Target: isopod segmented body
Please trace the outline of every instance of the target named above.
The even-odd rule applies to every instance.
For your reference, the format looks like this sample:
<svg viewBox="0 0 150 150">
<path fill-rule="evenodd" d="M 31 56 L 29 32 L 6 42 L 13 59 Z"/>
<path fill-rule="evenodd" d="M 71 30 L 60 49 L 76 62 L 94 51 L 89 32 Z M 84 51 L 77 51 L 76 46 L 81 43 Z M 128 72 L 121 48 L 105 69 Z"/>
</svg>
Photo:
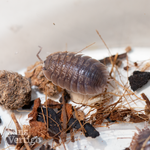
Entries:
<svg viewBox="0 0 150 150">
<path fill-rule="evenodd" d="M 43 71 L 44 75 L 56 85 L 57 85 L 65 89 L 75 92 L 86 95 L 93 95 L 101 93 L 103 87 L 107 84 L 108 74 L 106 67 L 96 59 L 92 59 L 91 57 L 82 55 L 83 54 L 77 54 L 72 52 L 68 52 L 66 51 L 64 52 L 58 52 L 50 54 L 44 62 L 45 67 L 44 65 Z"/>
</svg>

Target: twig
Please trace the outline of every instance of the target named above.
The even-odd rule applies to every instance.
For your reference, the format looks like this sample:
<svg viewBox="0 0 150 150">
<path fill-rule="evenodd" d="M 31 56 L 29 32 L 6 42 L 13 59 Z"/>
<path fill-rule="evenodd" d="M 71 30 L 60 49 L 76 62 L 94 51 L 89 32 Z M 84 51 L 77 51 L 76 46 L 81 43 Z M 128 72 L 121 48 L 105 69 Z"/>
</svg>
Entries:
<svg viewBox="0 0 150 150">
<path fill-rule="evenodd" d="M 46 109 L 47 121 L 47 131 L 49 127 L 49 124 L 48 113 L 47 102 L 47 91 L 45 96 L 46 102 Z"/>
<path fill-rule="evenodd" d="M 70 130 L 71 140 L 71 142 L 75 142 L 73 129 L 72 127 Z"/>
<path fill-rule="evenodd" d="M 73 107 L 75 111 L 76 117 L 79 122 L 83 133 L 85 134 L 86 131 L 83 126 L 78 116 L 78 114 L 76 110 L 75 106 Z"/>
<path fill-rule="evenodd" d="M 64 148 L 66 150 L 65 144 L 64 144 L 66 141 L 66 134 L 67 124 L 67 120 L 66 107 L 66 103 L 64 97 L 64 92 L 63 90 L 62 98 L 62 102 L 63 106 L 62 107 L 63 121 L 63 127 L 62 132 L 60 136 L 61 137 Z"/>
<path fill-rule="evenodd" d="M 45 117 L 43 110 L 43 107 L 41 107 L 41 109 L 44 121 L 44 122 L 46 126 L 46 122 Z"/>
<path fill-rule="evenodd" d="M 14 122 L 16 126 L 17 130 L 17 132 L 22 130 L 21 129 L 21 128 L 13 112 L 11 115 L 12 119 Z M 23 134 L 20 134 L 24 143 L 25 146 L 27 150 L 31 150 Z"/>
<path fill-rule="evenodd" d="M 113 71 L 114 66 L 116 62 L 118 55 L 118 53 L 117 53 L 114 58 L 113 62 L 111 63 L 113 63 L 112 66 L 110 73 L 110 77 Z"/>
</svg>

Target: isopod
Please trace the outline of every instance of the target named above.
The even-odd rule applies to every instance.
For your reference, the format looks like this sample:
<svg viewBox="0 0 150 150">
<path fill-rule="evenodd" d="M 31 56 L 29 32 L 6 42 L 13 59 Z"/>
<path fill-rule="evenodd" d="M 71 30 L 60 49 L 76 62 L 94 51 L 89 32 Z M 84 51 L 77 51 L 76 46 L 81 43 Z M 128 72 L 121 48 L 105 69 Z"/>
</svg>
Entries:
<svg viewBox="0 0 150 150">
<path fill-rule="evenodd" d="M 83 54 L 78 54 L 78 53 L 63 51 L 65 52 L 56 52 L 49 55 L 44 62 L 43 72 L 47 79 L 51 80 L 55 85 L 59 86 L 64 89 L 77 93 L 79 93 L 85 95 L 95 95 L 101 93 L 103 88 L 106 86 L 108 78 L 108 74 L 106 66 L 99 62 L 99 61 L 88 56 L 84 56 Z M 38 52 L 37 57 L 41 60 L 38 55 L 39 54 Z"/>
<path fill-rule="evenodd" d="M 146 126 L 142 130 L 137 127 L 135 128 L 139 131 L 138 132 L 137 134 L 136 132 L 132 138 L 132 140 L 130 144 L 130 150 L 150 150 L 150 143 L 149 145 L 150 141 L 150 130 L 147 125 L 146 123 Z"/>
</svg>

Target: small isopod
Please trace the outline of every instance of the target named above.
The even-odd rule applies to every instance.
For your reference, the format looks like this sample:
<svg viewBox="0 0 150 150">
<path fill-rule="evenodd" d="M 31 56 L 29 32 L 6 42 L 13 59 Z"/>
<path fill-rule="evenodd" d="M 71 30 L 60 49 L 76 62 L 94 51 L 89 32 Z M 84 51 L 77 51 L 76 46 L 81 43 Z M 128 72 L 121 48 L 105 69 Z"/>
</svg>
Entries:
<svg viewBox="0 0 150 150">
<path fill-rule="evenodd" d="M 44 62 L 43 72 L 47 79 L 51 80 L 54 84 L 59 86 L 62 88 L 73 92 L 82 94 L 87 95 L 95 95 L 101 93 L 103 88 L 106 86 L 108 78 L 108 72 L 106 66 L 105 66 L 97 60 L 92 58 L 91 57 L 82 55 L 77 53 L 64 51 L 65 52 L 56 52 L 49 55 Z M 39 57 L 38 52 L 37 57 L 42 61 Z"/>
<path fill-rule="evenodd" d="M 138 132 L 137 134 L 136 132 L 132 138 L 132 140 L 130 144 L 130 150 L 150 150 L 150 143 L 149 145 L 150 141 L 150 130 L 147 125 L 146 123 L 146 127 L 145 125 L 144 129 L 140 129 L 137 127 L 135 128 L 139 131 Z"/>
</svg>

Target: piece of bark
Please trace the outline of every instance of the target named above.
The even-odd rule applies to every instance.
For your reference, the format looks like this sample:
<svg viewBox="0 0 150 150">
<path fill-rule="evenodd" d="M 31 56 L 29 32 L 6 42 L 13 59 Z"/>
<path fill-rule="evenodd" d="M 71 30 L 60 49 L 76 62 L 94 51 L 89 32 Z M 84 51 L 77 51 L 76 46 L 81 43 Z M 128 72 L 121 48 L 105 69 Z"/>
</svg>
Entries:
<svg viewBox="0 0 150 150">
<path fill-rule="evenodd" d="M 28 118 L 30 118 L 32 117 L 33 118 L 29 121 L 31 122 L 32 121 L 36 121 L 38 113 L 37 109 L 40 107 L 41 103 L 41 102 L 40 98 L 38 98 L 34 101 L 34 105 L 31 113 L 28 114 Z"/>
<path fill-rule="evenodd" d="M 63 91 L 62 98 L 62 105 L 63 103 L 62 110 L 63 121 L 62 124 L 62 131 L 60 136 L 62 141 L 63 141 L 63 145 L 66 141 L 66 137 L 67 137 L 66 133 L 67 125 L 67 116 L 66 105 L 66 101 L 64 96 L 65 92 L 66 91 Z"/>
<path fill-rule="evenodd" d="M 66 106 L 67 120 L 68 120 L 73 116 L 73 112 L 72 105 L 67 103 L 66 102 Z M 61 113 L 61 122 L 63 122 L 63 113 Z"/>
<path fill-rule="evenodd" d="M 127 121 L 125 119 L 128 115 L 129 117 L 129 122 L 138 123 L 146 121 L 148 121 L 148 119 L 147 115 L 142 114 L 138 114 L 138 113 L 133 111 L 129 109 L 123 109 L 125 110 L 119 109 L 115 110 L 114 109 L 111 113 L 109 117 L 111 120 L 112 121 Z"/>
<path fill-rule="evenodd" d="M 134 75 L 132 75 L 128 78 L 129 80 L 130 85 L 132 90 L 135 91 L 140 88 L 142 87 L 149 81 L 150 77 L 150 72 L 146 72 L 134 71 L 133 74 Z"/>
<path fill-rule="evenodd" d="M 106 57 L 106 58 L 99 60 L 100 62 L 106 65 L 111 63 L 110 58 L 110 57 Z M 126 58 L 127 57 L 127 53 L 121 53 L 123 54 L 119 54 L 117 58 L 117 60 Z M 113 60 L 114 59 L 116 55 L 112 55 L 111 58 Z M 117 61 L 116 60 L 116 62 L 117 62 Z"/>
<path fill-rule="evenodd" d="M 148 121 L 149 120 L 148 116 L 144 114 L 140 114 L 136 115 L 137 114 L 131 114 L 130 121 L 131 122 L 136 123 L 145 122 L 143 121 Z"/>
<path fill-rule="evenodd" d="M 131 114 L 131 110 L 130 109 L 118 110 L 120 109 L 116 110 L 113 110 L 110 115 L 109 117 L 111 121 L 124 121 L 124 118 L 127 117 L 128 114 Z"/>
<path fill-rule="evenodd" d="M 50 99 L 47 99 L 44 103 L 45 108 L 47 104 L 47 107 L 54 109 L 56 108 L 60 109 L 62 106 L 62 104 Z"/>
<path fill-rule="evenodd" d="M 145 112 L 147 115 L 150 114 L 150 102 L 147 96 L 143 93 L 141 95 L 143 99 L 144 99 L 146 103 L 145 108 Z"/>
<path fill-rule="evenodd" d="M 99 133 L 91 124 L 87 123 L 84 125 L 85 131 L 86 129 L 85 135 L 86 137 L 90 137 L 95 138 L 99 136 L 100 134 Z"/>
<path fill-rule="evenodd" d="M 86 137 L 90 137 L 95 138 L 100 135 L 99 133 L 91 124 L 87 123 L 84 125 L 83 125 L 83 121 L 81 121 L 81 122 L 85 130 L 85 135 Z M 81 126 L 78 120 L 74 118 L 71 118 L 68 123 L 69 127 L 77 129 L 80 129 L 81 127 Z"/>
</svg>

